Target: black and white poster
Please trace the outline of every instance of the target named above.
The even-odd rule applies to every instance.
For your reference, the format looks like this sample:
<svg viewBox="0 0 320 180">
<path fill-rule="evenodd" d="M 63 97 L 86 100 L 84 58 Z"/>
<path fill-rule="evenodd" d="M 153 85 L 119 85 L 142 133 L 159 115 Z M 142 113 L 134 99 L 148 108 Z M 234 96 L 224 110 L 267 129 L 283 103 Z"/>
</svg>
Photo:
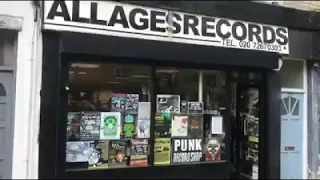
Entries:
<svg viewBox="0 0 320 180">
<path fill-rule="evenodd" d="M 188 113 L 191 114 L 202 114 L 203 112 L 203 103 L 201 102 L 188 102 Z"/>
<path fill-rule="evenodd" d="M 180 107 L 180 112 L 183 114 L 187 114 L 188 112 L 188 101 L 184 100 L 181 100 Z"/>
<path fill-rule="evenodd" d="M 138 113 L 139 101 L 139 94 L 126 94 L 125 107 L 125 113 L 128 114 L 136 114 Z"/>
<path fill-rule="evenodd" d="M 202 139 L 198 138 L 200 139 L 177 138 L 178 139 L 172 139 L 172 164 L 185 163 L 200 162 L 203 155 L 202 148 Z"/>
<path fill-rule="evenodd" d="M 165 112 L 180 113 L 180 95 L 157 95 L 157 111 L 158 113 Z"/>
<path fill-rule="evenodd" d="M 111 100 L 112 104 L 111 111 L 114 112 L 118 112 L 123 113 L 125 110 L 125 103 L 126 95 L 123 93 L 113 93 L 112 96 Z"/>
<path fill-rule="evenodd" d="M 80 135 L 80 139 L 83 140 L 99 140 L 100 138 L 100 132 L 101 116 L 100 112 L 81 112 L 81 118 Z"/>
</svg>

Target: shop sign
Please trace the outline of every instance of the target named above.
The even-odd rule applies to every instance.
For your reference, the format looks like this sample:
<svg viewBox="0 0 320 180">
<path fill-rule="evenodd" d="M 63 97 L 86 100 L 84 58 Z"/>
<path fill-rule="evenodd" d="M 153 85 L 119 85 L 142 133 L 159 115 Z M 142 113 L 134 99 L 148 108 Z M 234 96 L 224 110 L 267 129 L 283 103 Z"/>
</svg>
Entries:
<svg viewBox="0 0 320 180">
<path fill-rule="evenodd" d="M 288 29 L 284 27 L 275 26 L 222 18 L 206 16 L 161 9 L 133 5 L 112 1 L 44 1 L 44 29 L 60 31 L 68 31 L 85 33 L 100 34 L 114 36 L 152 40 L 213 46 L 264 51 L 275 52 L 282 54 L 289 54 L 289 46 Z"/>
<path fill-rule="evenodd" d="M 203 154 L 202 151 L 202 139 L 191 139 L 183 138 L 181 139 L 175 139 L 171 140 L 173 141 L 172 145 L 173 145 L 172 163 L 183 163 L 200 162 Z"/>
</svg>

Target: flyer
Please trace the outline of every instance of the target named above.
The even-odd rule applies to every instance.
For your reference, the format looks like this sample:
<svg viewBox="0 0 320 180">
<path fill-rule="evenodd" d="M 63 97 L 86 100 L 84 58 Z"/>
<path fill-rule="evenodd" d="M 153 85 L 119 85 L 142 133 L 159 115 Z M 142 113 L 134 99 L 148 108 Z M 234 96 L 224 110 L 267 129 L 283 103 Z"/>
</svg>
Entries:
<svg viewBox="0 0 320 180">
<path fill-rule="evenodd" d="M 188 117 L 188 130 L 189 128 L 188 137 L 191 138 L 202 138 L 203 136 L 203 115 L 199 114 L 189 114 Z"/>
<path fill-rule="evenodd" d="M 125 105 L 125 113 L 128 114 L 136 114 L 138 113 L 139 103 L 139 94 L 126 94 Z"/>
<path fill-rule="evenodd" d="M 157 113 L 155 116 L 155 120 L 154 129 L 155 137 L 163 137 L 161 138 L 167 137 L 171 137 L 171 125 L 172 117 L 171 113 L 165 114 L 167 113 Z"/>
<path fill-rule="evenodd" d="M 207 162 L 221 160 L 221 145 L 217 139 L 215 138 L 211 138 L 205 143 L 204 148 L 205 161 Z"/>
<path fill-rule="evenodd" d="M 116 139 L 120 139 L 121 123 L 121 113 L 119 112 L 102 112 L 101 115 L 100 135 L 100 137 L 101 140 Z"/>
<path fill-rule="evenodd" d="M 80 127 L 81 113 L 79 112 L 68 112 L 67 132 L 67 141 L 79 141 L 80 139 Z"/>
<path fill-rule="evenodd" d="M 101 117 L 101 113 L 99 112 L 81 112 L 81 119 L 80 134 L 80 138 L 82 141 L 89 140 L 99 140 L 100 138 L 100 131 Z"/>
<path fill-rule="evenodd" d="M 89 141 L 85 142 L 81 141 L 76 141 L 72 142 L 67 142 L 66 145 L 66 162 L 72 162 L 70 163 L 77 162 L 88 162 L 89 152 L 90 147 L 90 143 Z"/>
<path fill-rule="evenodd" d="M 125 138 L 133 138 L 135 135 L 135 126 L 137 115 L 133 114 L 125 114 L 123 118 L 122 129 L 121 134 L 122 132 L 122 137 Z"/>
<path fill-rule="evenodd" d="M 172 139 L 172 147 L 173 151 L 172 156 L 172 163 L 174 164 L 187 163 L 196 162 L 200 162 L 203 155 L 202 148 L 202 139 L 196 139 L 178 138 L 174 138 L 176 139 Z"/>
<path fill-rule="evenodd" d="M 111 140 L 109 143 L 109 152 L 108 163 L 109 167 L 123 167 L 127 166 L 128 162 L 128 141 L 124 140 Z"/>
<path fill-rule="evenodd" d="M 149 102 L 139 102 L 138 120 L 137 122 L 136 129 L 137 134 L 137 138 L 150 138 L 150 117 L 151 103 Z"/>
<path fill-rule="evenodd" d="M 154 165 L 157 165 L 170 164 L 171 154 L 171 138 L 157 138 L 155 139 L 154 152 Z"/>
<path fill-rule="evenodd" d="M 148 166 L 148 156 L 149 150 L 148 139 L 131 139 L 131 149 L 130 162 L 130 166 Z"/>
<path fill-rule="evenodd" d="M 108 157 L 109 141 L 105 140 L 107 141 L 92 141 L 90 145 L 91 146 L 88 159 L 89 167 L 89 169 L 104 169 L 108 168 Z"/>
<path fill-rule="evenodd" d="M 123 113 L 125 110 L 125 101 L 126 95 L 122 93 L 113 93 L 111 99 L 112 106 L 111 107 L 111 111 L 114 112 L 119 112 Z"/>
<path fill-rule="evenodd" d="M 180 95 L 157 95 L 157 111 L 158 113 L 165 112 L 180 113 Z"/>
<path fill-rule="evenodd" d="M 203 103 L 201 102 L 188 102 L 188 114 L 203 114 Z"/>
<path fill-rule="evenodd" d="M 172 127 L 171 136 L 174 137 L 184 137 L 188 136 L 188 116 L 174 115 L 173 119 L 172 120 Z"/>
</svg>

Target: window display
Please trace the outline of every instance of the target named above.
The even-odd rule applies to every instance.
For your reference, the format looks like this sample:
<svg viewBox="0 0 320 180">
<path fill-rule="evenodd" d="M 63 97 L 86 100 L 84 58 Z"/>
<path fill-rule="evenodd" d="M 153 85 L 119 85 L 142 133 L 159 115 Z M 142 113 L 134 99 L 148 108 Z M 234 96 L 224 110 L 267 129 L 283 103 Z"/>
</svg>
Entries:
<svg viewBox="0 0 320 180">
<path fill-rule="evenodd" d="M 224 139 L 224 132 L 223 109 L 225 109 L 225 74 L 220 71 L 208 71 L 187 69 L 159 68 L 155 69 L 156 75 L 154 85 L 154 94 L 151 94 L 151 68 L 147 66 L 108 64 L 104 63 L 90 64 L 72 63 L 69 69 L 69 76 L 68 89 L 69 96 L 68 100 L 66 156 L 66 170 L 83 169 L 89 170 L 134 167 L 143 167 L 157 165 L 182 164 L 219 161 L 224 159 L 223 156 L 225 144 Z M 154 101 L 155 113 L 150 109 Z M 153 155 L 149 156 L 152 151 Z"/>
<path fill-rule="evenodd" d="M 121 168 L 133 166 L 147 166 L 151 163 L 149 161 L 150 147 L 150 94 L 148 94 L 150 87 L 150 77 L 151 71 L 149 67 L 143 66 L 125 65 L 103 64 L 86 64 L 72 63 L 69 72 L 69 81 L 68 86 L 69 92 L 67 133 L 66 152 L 66 170 L 83 169 L 89 170 L 100 169 Z"/>
</svg>

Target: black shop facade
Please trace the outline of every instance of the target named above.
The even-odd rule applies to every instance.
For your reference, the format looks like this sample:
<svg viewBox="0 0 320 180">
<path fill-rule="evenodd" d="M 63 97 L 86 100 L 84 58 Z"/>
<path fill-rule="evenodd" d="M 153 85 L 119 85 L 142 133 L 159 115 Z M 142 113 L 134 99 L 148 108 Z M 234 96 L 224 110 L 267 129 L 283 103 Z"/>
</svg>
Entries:
<svg viewBox="0 0 320 180">
<path fill-rule="evenodd" d="M 289 54 L 288 28 L 284 27 L 217 17 L 208 14 L 181 8 L 164 7 L 155 3 L 147 5 L 114 1 L 43 1 L 43 74 L 42 78 L 39 168 L 39 178 L 100 178 L 109 179 L 132 178 L 237 178 L 241 179 L 280 178 L 280 100 L 279 63 L 281 55 Z"/>
</svg>

